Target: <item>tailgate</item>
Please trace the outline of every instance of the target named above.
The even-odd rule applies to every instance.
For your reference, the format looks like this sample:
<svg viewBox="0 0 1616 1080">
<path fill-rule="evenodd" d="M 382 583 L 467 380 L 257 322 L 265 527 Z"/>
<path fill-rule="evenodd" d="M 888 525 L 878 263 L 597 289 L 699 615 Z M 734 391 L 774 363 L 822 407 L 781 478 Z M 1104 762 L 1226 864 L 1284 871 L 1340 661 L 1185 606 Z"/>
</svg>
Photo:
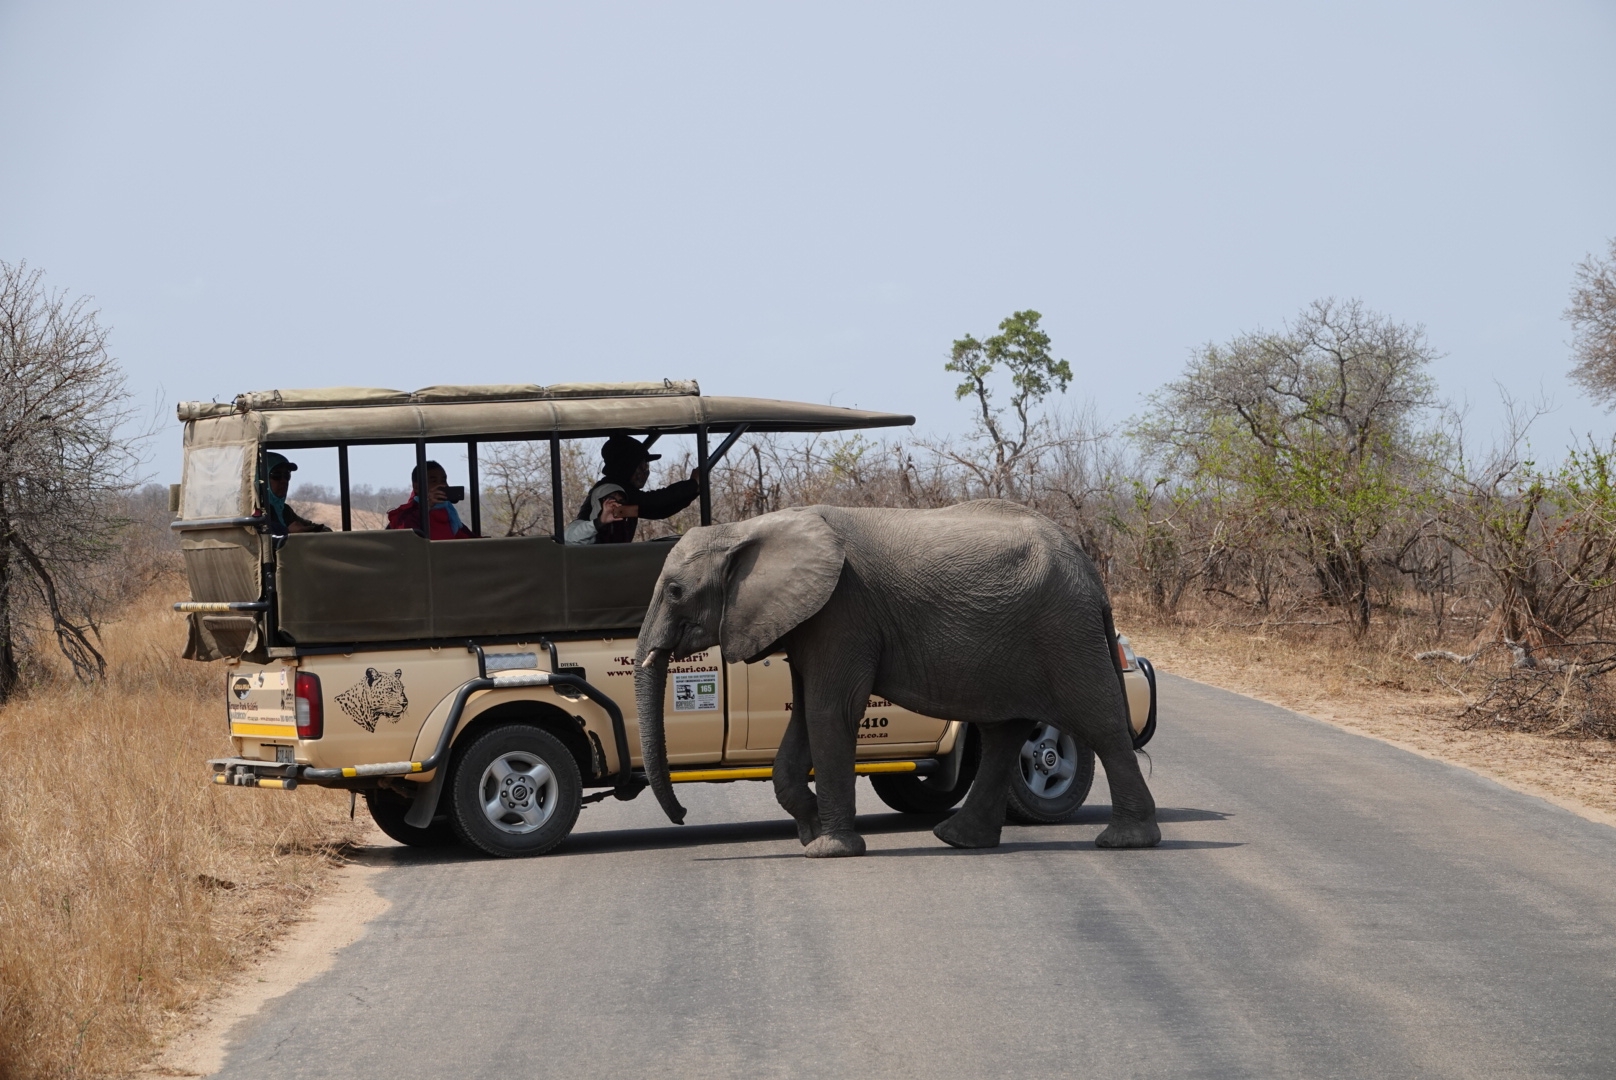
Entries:
<svg viewBox="0 0 1616 1080">
<path fill-rule="evenodd" d="M 293 682 L 291 668 L 277 667 L 272 669 L 234 671 L 226 675 L 227 705 L 231 735 L 275 738 L 292 740 L 296 738 L 296 720 Z"/>
</svg>

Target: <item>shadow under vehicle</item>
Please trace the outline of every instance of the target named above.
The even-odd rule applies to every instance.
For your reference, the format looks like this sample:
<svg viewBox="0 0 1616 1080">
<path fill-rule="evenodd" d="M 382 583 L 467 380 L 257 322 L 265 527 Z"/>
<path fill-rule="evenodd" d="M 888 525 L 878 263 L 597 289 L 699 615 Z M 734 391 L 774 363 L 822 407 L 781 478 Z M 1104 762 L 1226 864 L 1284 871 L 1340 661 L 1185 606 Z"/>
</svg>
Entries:
<svg viewBox="0 0 1616 1080">
<path fill-rule="evenodd" d="M 744 433 L 808 433 L 909 425 L 910 416 L 760 399 L 703 396 L 694 382 L 430 387 L 416 392 L 347 388 L 256 392 L 227 403 L 181 403 L 186 465 L 174 502 L 192 598 L 175 606 L 189 617 L 188 658 L 223 661 L 232 756 L 211 761 L 218 785 L 291 789 L 310 783 L 360 792 L 377 824 L 396 840 L 421 847 L 455 842 L 498 856 L 541 854 L 565 839 L 586 801 L 634 798 L 643 788 L 633 689 L 635 640 L 671 541 L 584 546 L 562 542 L 572 508 L 554 498 L 551 534 L 434 541 L 412 530 L 354 530 L 349 475 L 351 447 L 408 446 L 418 467 L 442 444 L 465 447 L 471 530 L 482 524 L 477 468 L 480 443 L 548 443 L 552 493 L 562 491 L 562 440 L 629 434 L 645 438 L 694 437 L 697 468 L 704 474 Z M 669 757 L 676 784 L 767 779 L 791 708 L 791 675 L 783 654 L 749 665 L 730 662 L 715 648 L 670 666 L 665 711 Z M 860 722 L 858 766 L 890 807 L 909 813 L 941 813 L 962 799 L 975 773 L 974 734 L 961 723 L 919 715 L 874 698 Z M 341 531 L 271 535 L 258 491 L 265 452 L 335 450 L 339 477 Z M 1067 820 L 1080 809 L 1093 779 L 1093 754 L 1051 728 L 1030 729 L 1010 802 L 1010 816 L 1027 823 Z M 1119 640 L 1136 746 L 1148 741 L 1155 727 L 1155 675 Z M 710 524 L 711 508 L 703 482 L 699 519 Z"/>
</svg>

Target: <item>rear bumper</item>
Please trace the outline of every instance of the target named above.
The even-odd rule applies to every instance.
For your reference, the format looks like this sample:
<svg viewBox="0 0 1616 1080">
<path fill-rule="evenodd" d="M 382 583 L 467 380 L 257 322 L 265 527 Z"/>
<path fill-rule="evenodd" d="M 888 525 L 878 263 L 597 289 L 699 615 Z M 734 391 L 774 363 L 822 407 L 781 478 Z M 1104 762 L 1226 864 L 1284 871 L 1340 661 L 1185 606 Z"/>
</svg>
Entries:
<svg viewBox="0 0 1616 1080">
<path fill-rule="evenodd" d="M 211 759 L 208 763 L 213 769 L 213 784 L 247 787 L 262 787 L 289 790 L 295 789 L 299 782 L 297 774 L 301 766 L 295 763 L 268 762 L 258 759 L 234 758 Z"/>
</svg>

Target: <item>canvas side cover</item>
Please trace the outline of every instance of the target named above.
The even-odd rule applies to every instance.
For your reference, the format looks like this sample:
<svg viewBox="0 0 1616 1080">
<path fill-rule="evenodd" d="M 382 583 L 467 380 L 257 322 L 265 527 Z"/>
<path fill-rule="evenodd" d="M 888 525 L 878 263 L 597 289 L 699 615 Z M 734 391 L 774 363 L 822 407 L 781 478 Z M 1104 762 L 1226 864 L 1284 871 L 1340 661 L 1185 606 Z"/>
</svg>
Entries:
<svg viewBox="0 0 1616 1080">
<path fill-rule="evenodd" d="M 297 644 L 331 644 L 630 629 L 640 625 L 671 543 L 647 543 L 585 547 L 558 545 L 549 536 L 430 542 L 409 531 L 290 535 L 277 553 L 277 623 L 282 634 Z"/>
<path fill-rule="evenodd" d="M 229 416 L 187 423 L 181 506 L 181 520 L 234 518 L 252 513 L 255 499 L 253 484 L 257 453 L 257 423 L 249 417 Z M 260 598 L 263 537 L 250 525 L 181 531 L 180 539 L 192 601 L 250 601 Z M 251 613 L 191 614 L 185 657 L 204 661 L 241 656 L 258 657 L 264 645 L 259 618 Z"/>
</svg>

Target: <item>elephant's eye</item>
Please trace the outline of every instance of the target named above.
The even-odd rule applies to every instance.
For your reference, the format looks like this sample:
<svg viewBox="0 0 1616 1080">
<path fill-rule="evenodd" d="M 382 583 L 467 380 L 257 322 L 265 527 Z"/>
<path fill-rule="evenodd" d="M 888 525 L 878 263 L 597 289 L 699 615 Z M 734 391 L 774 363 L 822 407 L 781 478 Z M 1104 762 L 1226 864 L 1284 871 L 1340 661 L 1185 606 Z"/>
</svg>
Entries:
<svg viewBox="0 0 1616 1080">
<path fill-rule="evenodd" d="M 682 598 L 684 590 L 682 586 L 677 583 L 670 582 L 665 588 L 665 592 L 668 598 L 676 601 Z"/>
</svg>

